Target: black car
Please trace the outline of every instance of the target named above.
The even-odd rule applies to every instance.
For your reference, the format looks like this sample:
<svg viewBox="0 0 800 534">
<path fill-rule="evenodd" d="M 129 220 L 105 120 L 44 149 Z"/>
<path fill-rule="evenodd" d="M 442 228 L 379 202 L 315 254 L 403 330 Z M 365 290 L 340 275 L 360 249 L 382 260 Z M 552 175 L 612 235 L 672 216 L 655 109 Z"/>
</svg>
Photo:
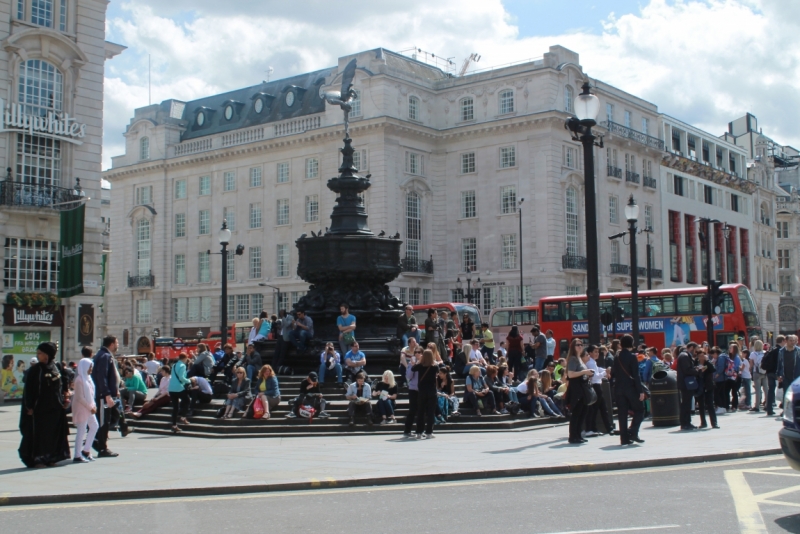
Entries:
<svg viewBox="0 0 800 534">
<path fill-rule="evenodd" d="M 779 438 L 782 450 L 788 462 L 793 469 L 800 470 L 800 377 L 786 389 L 783 405 L 784 409 L 783 420 L 783 427 L 779 432 Z"/>
</svg>

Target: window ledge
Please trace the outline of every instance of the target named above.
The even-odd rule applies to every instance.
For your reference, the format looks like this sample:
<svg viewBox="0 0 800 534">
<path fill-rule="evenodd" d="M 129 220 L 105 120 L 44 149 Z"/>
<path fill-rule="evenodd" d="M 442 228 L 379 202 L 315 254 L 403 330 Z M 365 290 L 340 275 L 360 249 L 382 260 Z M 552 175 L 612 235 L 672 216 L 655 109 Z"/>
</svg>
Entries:
<svg viewBox="0 0 800 534">
<path fill-rule="evenodd" d="M 475 217 L 465 217 L 459 218 L 458 217 L 457 222 L 468 221 L 476 221 L 479 219 L 476 215 Z"/>
<path fill-rule="evenodd" d="M 514 166 L 504 167 L 499 167 L 495 170 L 500 171 L 517 170 L 518 168 L 515 164 Z"/>
<path fill-rule="evenodd" d="M 423 122 L 417 119 L 406 118 L 407 121 L 418 125 L 423 125 Z"/>
<path fill-rule="evenodd" d="M 474 124 L 477 122 L 476 119 L 473 118 L 473 119 L 463 121 L 459 121 L 455 123 L 455 126 L 459 126 L 466 125 Z"/>
<path fill-rule="evenodd" d="M 303 223 L 304 226 L 313 225 L 319 225 L 321 221 L 317 220 L 315 221 L 307 221 Z"/>
<path fill-rule="evenodd" d="M 517 115 L 517 111 L 513 111 L 508 113 L 503 114 L 499 114 L 495 115 L 495 119 L 508 118 L 513 117 Z"/>
<path fill-rule="evenodd" d="M 515 211 L 506 213 L 499 213 L 496 215 L 498 218 L 512 216 L 517 216 L 518 214 L 517 210 L 515 208 Z"/>
<path fill-rule="evenodd" d="M 256 230 L 262 230 L 265 228 L 261 227 L 257 227 L 253 228 L 248 228 L 247 230 L 248 232 Z"/>
</svg>

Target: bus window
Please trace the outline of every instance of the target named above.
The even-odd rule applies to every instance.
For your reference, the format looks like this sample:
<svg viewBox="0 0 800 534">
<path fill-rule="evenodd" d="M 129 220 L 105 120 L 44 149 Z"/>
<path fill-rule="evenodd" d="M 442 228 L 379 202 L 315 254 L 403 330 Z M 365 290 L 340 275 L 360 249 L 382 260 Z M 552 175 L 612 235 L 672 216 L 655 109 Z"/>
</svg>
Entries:
<svg viewBox="0 0 800 534">
<path fill-rule="evenodd" d="M 586 320 L 588 316 L 588 305 L 587 301 L 577 301 L 569 303 L 570 307 L 569 318 L 571 320 Z"/>
<path fill-rule="evenodd" d="M 644 312 L 643 316 L 648 317 L 653 317 L 658 316 L 663 314 L 662 297 L 646 297 L 644 300 Z"/>
<path fill-rule="evenodd" d="M 751 327 L 756 327 L 760 326 L 758 315 L 756 312 L 755 305 L 751 295 L 747 288 L 743 287 L 738 287 L 738 297 L 745 321 L 746 326 Z"/>
<path fill-rule="evenodd" d="M 559 353 L 561 358 L 566 358 L 568 353 L 569 347 L 569 341 L 567 340 L 562 340 L 564 339 L 560 340 Z"/>
<path fill-rule="evenodd" d="M 492 327 L 497 327 L 512 326 L 512 310 L 507 310 L 505 311 L 499 311 L 494 314 L 492 318 Z"/>
<path fill-rule="evenodd" d="M 538 314 L 536 310 L 515 310 L 514 315 L 514 322 L 519 325 L 532 325 L 538 323 Z"/>
<path fill-rule="evenodd" d="M 631 298 L 625 298 L 623 299 L 618 299 L 618 306 L 623 309 L 623 314 L 625 318 L 630 318 L 632 309 L 631 304 Z"/>
<path fill-rule="evenodd" d="M 241 344 L 246 344 L 248 340 L 249 336 L 250 328 L 244 327 L 236 327 L 236 343 L 238 344 L 243 343 Z"/>
<path fill-rule="evenodd" d="M 566 303 L 562 302 L 558 303 L 542 303 L 543 317 L 543 321 L 561 321 L 565 320 L 565 311 Z"/>
<path fill-rule="evenodd" d="M 723 300 L 721 307 L 721 313 L 729 314 L 730 313 L 734 313 L 735 309 L 735 304 L 734 306 L 733 298 L 730 292 L 725 292 Z"/>
<path fill-rule="evenodd" d="M 674 296 L 672 295 L 667 295 L 662 298 L 662 315 L 671 316 L 675 315 L 676 310 Z"/>
<path fill-rule="evenodd" d="M 695 295 L 679 295 L 677 298 L 677 314 L 698 315 L 703 315 L 704 313 L 703 307 L 704 294 L 699 294 Z"/>
</svg>

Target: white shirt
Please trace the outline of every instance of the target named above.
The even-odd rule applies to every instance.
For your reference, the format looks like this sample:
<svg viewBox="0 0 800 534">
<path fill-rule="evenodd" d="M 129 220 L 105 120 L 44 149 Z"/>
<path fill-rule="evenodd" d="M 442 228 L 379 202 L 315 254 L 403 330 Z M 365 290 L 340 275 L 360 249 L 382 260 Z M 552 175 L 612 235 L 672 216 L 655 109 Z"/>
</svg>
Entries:
<svg viewBox="0 0 800 534">
<path fill-rule="evenodd" d="M 159 383 L 158 391 L 157 396 L 169 396 L 168 388 L 170 380 L 170 375 L 162 376 L 162 377 Z"/>
<path fill-rule="evenodd" d="M 516 391 L 524 395 L 527 395 L 528 391 L 527 386 L 527 380 L 523 382 L 522 382 L 516 387 Z"/>
<path fill-rule="evenodd" d="M 597 365 L 596 361 L 590 357 L 586 363 L 586 367 L 594 371 L 594 374 L 591 378 L 591 384 L 602 384 L 602 378 L 605 376 L 606 372 L 604 369 L 600 369 Z"/>
<path fill-rule="evenodd" d="M 546 339 L 546 344 L 547 356 L 554 356 L 554 354 L 556 346 L 556 340 L 553 336 L 553 338 Z"/>
<path fill-rule="evenodd" d="M 758 375 L 759 371 L 761 362 L 764 356 L 764 352 L 762 351 L 758 352 L 754 351 L 750 353 L 750 359 L 753 363 L 753 372 Z"/>
<path fill-rule="evenodd" d="M 469 360 L 470 362 L 475 361 L 479 361 L 483 358 L 482 353 L 478 350 L 474 350 L 470 352 Z"/>
<path fill-rule="evenodd" d="M 157 374 L 161 366 L 161 365 L 157 360 L 146 361 L 145 365 L 146 371 L 147 369 L 148 374 L 155 375 Z"/>
<path fill-rule="evenodd" d="M 744 379 L 753 379 L 750 370 L 750 360 L 742 358 L 740 369 L 741 373 L 741 377 Z M 752 352 L 751 355 L 752 358 Z"/>
</svg>

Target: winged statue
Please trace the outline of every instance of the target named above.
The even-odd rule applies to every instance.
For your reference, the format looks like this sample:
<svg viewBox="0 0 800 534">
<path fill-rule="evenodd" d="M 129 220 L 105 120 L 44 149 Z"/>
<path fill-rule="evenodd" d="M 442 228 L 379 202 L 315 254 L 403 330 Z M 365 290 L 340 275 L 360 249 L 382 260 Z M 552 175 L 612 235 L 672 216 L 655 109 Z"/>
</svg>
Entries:
<svg viewBox="0 0 800 534">
<path fill-rule="evenodd" d="M 351 102 L 356 96 L 356 92 L 352 89 L 356 66 L 356 60 L 352 59 L 346 66 L 343 72 L 341 90 L 320 93 L 320 97 L 330 104 L 340 106 L 344 113 L 344 124 L 346 137 L 349 137 L 349 114 L 352 108 Z"/>
</svg>

